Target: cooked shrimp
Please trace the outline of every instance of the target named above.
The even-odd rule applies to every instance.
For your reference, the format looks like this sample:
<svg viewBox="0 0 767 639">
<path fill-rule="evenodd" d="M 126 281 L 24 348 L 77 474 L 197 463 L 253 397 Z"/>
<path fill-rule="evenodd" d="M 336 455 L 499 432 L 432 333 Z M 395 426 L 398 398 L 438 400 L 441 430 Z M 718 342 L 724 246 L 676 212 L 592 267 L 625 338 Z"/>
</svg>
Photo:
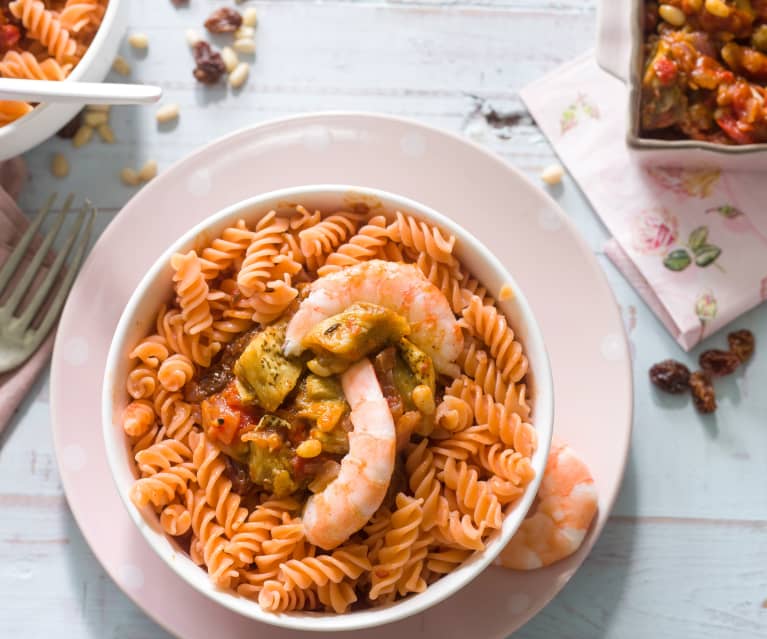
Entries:
<svg viewBox="0 0 767 639">
<path fill-rule="evenodd" d="M 394 469 L 396 436 L 393 420 L 387 402 L 382 393 L 373 367 L 368 359 L 364 358 L 350 367 L 341 376 L 343 391 L 350 406 L 353 429 L 349 434 L 349 451 L 341 461 L 338 475 L 322 491 L 309 498 L 302 517 L 306 536 L 309 542 L 327 550 L 337 547 L 365 525 L 383 501 Z"/>
<path fill-rule="evenodd" d="M 597 510 L 598 497 L 593 478 L 588 468 L 569 446 L 555 440 L 552 444 L 542 482 L 533 508 L 509 543 L 500 553 L 497 563 L 508 568 L 519 570 L 531 570 L 547 566 L 571 555 L 580 547 Z"/>
<path fill-rule="evenodd" d="M 302 302 L 288 325 L 284 349 L 287 355 L 299 355 L 303 349 L 302 340 L 312 328 L 324 319 L 340 313 L 356 302 L 369 302 L 392 310 L 407 318 L 411 332 L 408 338 L 430 356 L 437 371 L 455 376 L 460 372 L 454 361 L 463 350 L 463 337 L 460 327 L 445 296 L 440 289 L 430 282 L 416 266 L 408 264 L 373 260 L 351 266 L 319 278 L 311 284 L 309 294 Z"/>
</svg>

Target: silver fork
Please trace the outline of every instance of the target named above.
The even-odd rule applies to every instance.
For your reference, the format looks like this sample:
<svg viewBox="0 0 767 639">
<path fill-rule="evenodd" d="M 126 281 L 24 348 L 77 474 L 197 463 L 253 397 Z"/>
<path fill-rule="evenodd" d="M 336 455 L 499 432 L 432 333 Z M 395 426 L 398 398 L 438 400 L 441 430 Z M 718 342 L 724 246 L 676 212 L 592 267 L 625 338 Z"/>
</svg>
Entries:
<svg viewBox="0 0 767 639">
<path fill-rule="evenodd" d="M 30 357 L 46 336 L 59 315 L 84 255 L 89 241 L 95 213 L 94 207 L 87 201 L 80 211 L 65 243 L 33 297 L 22 310 L 21 303 L 39 271 L 71 208 L 74 196 L 68 196 L 52 227 L 43 240 L 20 279 L 9 289 L 12 278 L 43 221 L 50 211 L 56 198 L 54 193 L 36 216 L 7 260 L 0 271 L 0 297 L 8 287 L 8 298 L 0 307 L 0 373 L 13 369 Z M 65 277 L 57 282 L 57 277 L 70 253 L 71 257 Z M 41 316 L 37 325 L 33 324 L 45 302 L 50 299 L 50 304 Z"/>
</svg>

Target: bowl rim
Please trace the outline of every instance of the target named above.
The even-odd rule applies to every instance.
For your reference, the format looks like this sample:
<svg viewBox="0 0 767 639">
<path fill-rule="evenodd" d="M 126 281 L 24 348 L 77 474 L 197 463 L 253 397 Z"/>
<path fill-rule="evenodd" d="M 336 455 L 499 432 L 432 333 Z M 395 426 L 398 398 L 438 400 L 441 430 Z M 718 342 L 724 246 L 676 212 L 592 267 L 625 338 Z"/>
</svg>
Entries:
<svg viewBox="0 0 767 639">
<path fill-rule="evenodd" d="M 767 143 L 759 143 L 743 145 L 731 145 L 687 139 L 675 140 L 664 140 L 642 137 L 640 129 L 641 87 L 642 70 L 644 63 L 644 34 L 642 28 L 642 11 L 646 0 L 631 0 L 632 4 L 628 13 L 632 20 L 629 26 L 631 51 L 630 56 L 629 83 L 629 99 L 628 106 L 629 116 L 626 135 L 626 142 L 629 147 L 636 150 L 679 150 L 690 149 L 710 152 L 716 154 L 735 156 L 752 154 L 767 151 Z M 602 4 L 616 0 L 601 0 Z"/>
<path fill-rule="evenodd" d="M 134 290 L 120 317 L 108 351 L 101 396 L 102 408 L 102 431 L 111 475 L 124 506 L 150 547 L 182 580 L 213 601 L 250 619 L 293 630 L 332 631 L 357 630 L 394 622 L 421 612 L 443 601 L 467 585 L 492 563 L 519 526 L 532 503 L 542 479 L 553 431 L 554 411 L 554 387 L 550 362 L 540 327 L 523 291 L 500 260 L 466 229 L 430 207 L 410 198 L 379 189 L 353 185 L 319 184 L 284 188 L 259 194 L 222 208 L 189 229 L 172 243 L 154 262 Z M 113 408 L 116 386 L 113 371 L 118 370 L 125 348 L 125 342 L 138 308 L 148 290 L 166 269 L 172 254 L 191 246 L 211 228 L 229 219 L 233 222 L 239 216 L 260 214 L 284 202 L 294 202 L 324 195 L 372 197 L 383 203 L 383 209 L 388 212 L 402 210 L 438 225 L 454 234 L 467 251 L 486 263 L 489 269 L 511 285 L 514 292 L 513 300 L 498 304 L 516 306 L 526 331 L 524 348 L 530 360 L 535 362 L 534 426 L 538 435 L 538 444 L 533 465 L 537 474 L 504 523 L 492 548 L 473 554 L 461 572 L 455 571 L 429 587 L 426 591 L 389 605 L 345 614 L 320 615 L 308 613 L 298 614 L 265 612 L 254 602 L 213 586 L 204 571 L 199 571 L 204 580 L 189 578 L 181 569 L 179 562 L 168 556 L 162 545 L 169 543 L 165 534 L 150 529 L 142 513 L 130 500 L 129 493 L 118 476 L 118 469 L 125 461 L 124 434 L 113 423 Z M 505 526 L 512 516 L 518 519 L 514 526 Z M 186 554 L 181 553 L 186 561 L 190 561 Z"/>
<path fill-rule="evenodd" d="M 111 35 L 111 29 L 117 17 L 120 4 L 126 0 L 109 0 L 105 13 L 94 37 L 83 56 L 77 63 L 63 82 L 80 80 L 83 75 L 88 72 L 93 62 L 101 52 L 101 44 Z M 55 103 L 42 103 L 28 113 L 14 121 L 0 128 L 0 138 L 12 135 L 21 128 L 43 116 L 53 108 L 63 106 Z"/>
</svg>

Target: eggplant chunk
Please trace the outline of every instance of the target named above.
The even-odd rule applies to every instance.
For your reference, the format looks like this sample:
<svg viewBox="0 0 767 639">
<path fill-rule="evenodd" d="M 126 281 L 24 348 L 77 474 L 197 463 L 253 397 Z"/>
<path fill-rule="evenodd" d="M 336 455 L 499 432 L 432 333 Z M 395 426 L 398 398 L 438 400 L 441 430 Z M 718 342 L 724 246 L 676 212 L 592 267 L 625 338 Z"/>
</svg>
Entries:
<svg viewBox="0 0 767 639">
<path fill-rule="evenodd" d="M 302 372 L 303 366 L 299 360 L 285 357 L 282 352 L 282 347 L 285 337 L 285 322 L 269 326 L 255 336 L 245 349 L 235 364 L 234 370 L 238 383 L 238 388 L 244 401 L 257 404 L 269 411 L 276 410 L 295 386 Z"/>
</svg>

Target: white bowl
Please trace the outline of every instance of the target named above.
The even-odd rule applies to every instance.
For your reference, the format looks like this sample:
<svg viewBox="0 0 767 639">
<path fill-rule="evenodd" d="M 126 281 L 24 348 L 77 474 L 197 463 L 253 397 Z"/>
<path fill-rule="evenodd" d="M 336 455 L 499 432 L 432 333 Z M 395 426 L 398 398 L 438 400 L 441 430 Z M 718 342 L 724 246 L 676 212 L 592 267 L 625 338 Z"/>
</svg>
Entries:
<svg viewBox="0 0 767 639">
<path fill-rule="evenodd" d="M 36 146 L 53 135 L 75 116 L 82 106 L 75 104 L 40 104 L 29 113 L 16 121 L 0 128 L 0 161 L 20 154 Z M 98 82 L 103 81 L 110 69 L 119 47 L 121 39 L 127 27 L 129 0 L 109 0 L 102 22 L 91 44 L 83 57 L 64 81 L 81 81 Z"/>
<path fill-rule="evenodd" d="M 551 371 L 541 332 L 523 293 L 500 261 L 467 231 L 432 209 L 407 198 L 374 189 L 334 185 L 320 185 L 285 189 L 260 195 L 233 205 L 213 215 L 187 232 L 162 255 L 143 278 L 127 304 L 116 330 L 107 359 L 102 398 L 103 429 L 109 465 L 120 495 L 132 518 L 156 553 L 186 582 L 221 605 L 255 620 L 294 629 L 324 631 L 352 630 L 390 623 L 425 610 L 448 597 L 470 582 L 491 563 L 516 531 L 535 497 L 547 459 L 553 427 L 553 387 Z M 300 203 L 310 209 L 335 210 L 348 207 L 356 202 L 365 202 L 378 213 L 391 215 L 398 210 L 412 214 L 454 234 L 457 239 L 455 253 L 469 270 L 491 291 L 499 291 L 504 284 L 510 284 L 515 294 L 512 300 L 498 303 L 524 346 L 530 365 L 527 382 L 531 392 L 532 420 L 538 434 L 539 444 L 532 461 L 536 476 L 521 499 L 506 510 L 503 526 L 489 540 L 484 551 L 476 553 L 464 564 L 420 593 L 386 606 L 342 614 L 300 612 L 276 614 L 262 611 L 258 604 L 212 585 L 206 572 L 195 564 L 163 532 L 156 515 L 150 508 L 138 509 L 129 499 L 129 491 L 136 479 L 135 467 L 119 417 L 128 401 L 124 383 L 130 368 L 128 354 L 139 341 L 152 330 L 159 305 L 172 295 L 170 257 L 175 252 L 199 248 L 241 217 L 252 223 L 274 208 L 278 210 Z"/>
</svg>

